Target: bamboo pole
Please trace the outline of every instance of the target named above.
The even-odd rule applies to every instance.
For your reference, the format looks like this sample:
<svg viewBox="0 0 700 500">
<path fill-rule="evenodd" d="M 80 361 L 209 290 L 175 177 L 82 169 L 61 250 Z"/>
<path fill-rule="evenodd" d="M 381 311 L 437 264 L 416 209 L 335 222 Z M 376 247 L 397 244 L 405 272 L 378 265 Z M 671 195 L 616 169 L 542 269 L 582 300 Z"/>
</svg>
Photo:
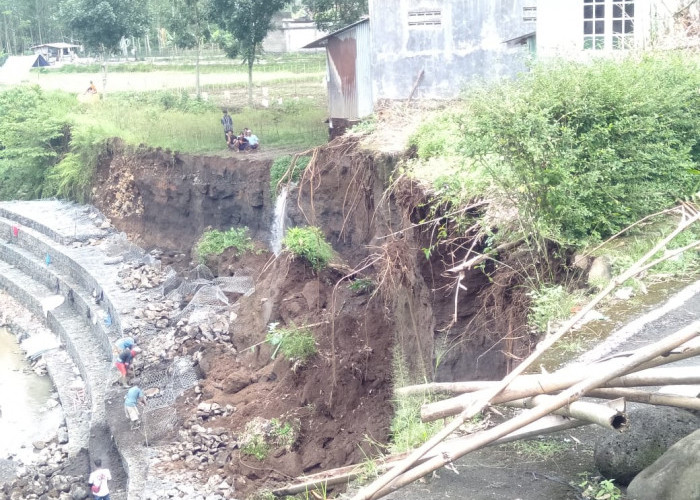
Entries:
<svg viewBox="0 0 700 500">
<path fill-rule="evenodd" d="M 607 388 L 603 389 L 596 389 L 587 393 L 586 396 L 608 399 L 619 398 L 626 398 L 624 400 L 647 404 L 677 407 L 692 410 L 700 410 L 700 398 L 684 396 L 624 388 Z"/>
<path fill-rule="evenodd" d="M 396 394 L 400 396 L 423 394 L 427 392 L 461 394 L 491 388 L 498 381 L 465 381 L 463 382 L 433 383 L 406 386 L 395 390 Z M 660 356 L 649 362 L 636 367 L 633 371 L 637 371 L 660 366 L 700 355 L 700 339 L 696 339 L 672 351 Z M 608 362 L 615 359 L 627 358 L 636 351 L 630 351 L 600 360 L 583 368 L 579 366 L 565 368 L 552 373 L 552 377 L 556 378 L 570 371 L 583 370 L 596 370 L 598 363 Z M 543 376 L 539 374 L 525 374 L 515 379 L 513 383 L 523 383 L 519 380 Z M 514 385 L 510 384 L 507 389 Z"/>
<path fill-rule="evenodd" d="M 627 428 L 628 423 L 625 411 L 624 399 L 620 397 L 617 401 L 621 402 L 622 409 L 585 401 L 575 401 L 553 412 L 554 414 L 589 422 L 610 430 L 622 431 Z M 546 395 L 541 395 L 533 397 L 520 399 L 507 402 L 504 406 L 519 408 L 532 409 L 539 405 L 549 401 L 556 396 Z"/>
<path fill-rule="evenodd" d="M 611 362 L 597 366 L 595 371 L 587 367 L 576 373 L 539 375 L 526 378 L 522 377 L 516 380 L 497 396 L 491 399 L 493 404 L 500 404 L 515 400 L 564 390 L 586 379 L 588 374 L 620 365 L 619 361 Z M 653 368 L 617 377 L 604 384 L 605 387 L 627 387 L 696 384 L 700 384 L 700 370 L 696 367 L 667 367 L 663 368 Z M 470 398 L 477 401 L 489 388 L 483 390 L 424 405 L 421 409 L 421 420 L 428 422 L 437 420 L 458 414 L 463 410 L 462 405 Z M 493 381 L 494 386 L 498 383 Z"/>
<path fill-rule="evenodd" d="M 395 479 L 390 485 L 372 493 L 366 500 L 379 498 L 398 488 L 410 483 L 468 453 L 480 448 L 493 441 L 518 429 L 562 407 L 579 398 L 589 391 L 599 387 L 614 378 L 622 375 L 633 367 L 652 359 L 699 335 L 700 331 L 700 319 L 657 342 L 640 349 L 632 356 L 619 366 L 612 366 L 605 370 L 600 370 L 592 376 L 557 395 L 546 402 L 522 413 L 506 422 L 491 429 L 480 432 L 467 437 L 461 445 L 427 461 Z"/>
<path fill-rule="evenodd" d="M 328 487 L 346 483 L 361 476 L 364 470 L 363 463 L 330 470 L 302 478 L 300 482 L 285 486 L 273 491 L 274 496 L 289 496 L 307 492 L 320 487 Z M 557 415 L 548 415 L 510 434 L 491 443 L 487 446 L 504 444 L 510 442 L 532 438 L 543 434 L 547 434 L 591 424 L 589 422 L 568 418 Z M 389 469 L 394 463 L 407 457 L 410 452 L 398 453 L 377 460 L 374 465 L 378 474 Z M 457 438 L 438 446 L 428 455 L 424 456 L 419 464 L 442 453 L 444 448 L 459 442 L 465 438 Z M 610 402 L 609 407 L 613 408 L 617 407 L 614 402 Z"/>
<path fill-rule="evenodd" d="M 355 495 L 351 500 L 368 500 L 393 480 L 411 467 L 416 461 L 450 434 L 466 421 L 479 412 L 513 380 L 520 375 L 550 347 L 566 333 L 605 297 L 620 284 L 637 275 L 641 270 L 643 265 L 661 250 L 681 232 L 691 225 L 700 220 L 700 212 L 680 222 L 676 229 L 660 241 L 648 252 L 625 272 L 615 278 L 583 308 L 560 328 L 556 333 L 548 337 L 538 345 L 534 352 L 520 364 L 495 387 L 484 393 L 483 398 L 464 407 L 462 413 L 426 443 L 414 451 L 406 460 L 402 461 L 381 477 Z"/>
</svg>

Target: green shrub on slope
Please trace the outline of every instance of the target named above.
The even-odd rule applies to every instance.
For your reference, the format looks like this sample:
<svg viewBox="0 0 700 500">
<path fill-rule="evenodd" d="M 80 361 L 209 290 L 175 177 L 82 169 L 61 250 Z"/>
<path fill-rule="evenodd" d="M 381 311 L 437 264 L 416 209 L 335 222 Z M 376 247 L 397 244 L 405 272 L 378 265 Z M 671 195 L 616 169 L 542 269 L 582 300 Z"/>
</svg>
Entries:
<svg viewBox="0 0 700 500">
<path fill-rule="evenodd" d="M 653 55 L 640 60 L 596 61 L 586 65 L 562 62 L 538 66 L 516 81 L 502 82 L 475 90 L 468 94 L 461 114 L 450 111 L 452 126 L 445 126 L 443 117 L 425 125 L 424 129 L 456 130 L 450 139 L 442 139 L 442 146 L 422 150 L 425 157 L 442 152 L 454 141 L 456 150 L 464 157 L 458 174 L 489 179 L 491 193 L 496 188 L 517 207 L 523 223 L 522 230 L 566 243 L 605 238 L 643 216 L 673 204 L 677 199 L 692 194 L 698 187 L 697 169 L 700 162 L 700 69 L 696 62 L 669 55 Z M 466 185 L 484 185 L 478 181 Z M 470 193 L 472 198 L 484 193 Z"/>
</svg>

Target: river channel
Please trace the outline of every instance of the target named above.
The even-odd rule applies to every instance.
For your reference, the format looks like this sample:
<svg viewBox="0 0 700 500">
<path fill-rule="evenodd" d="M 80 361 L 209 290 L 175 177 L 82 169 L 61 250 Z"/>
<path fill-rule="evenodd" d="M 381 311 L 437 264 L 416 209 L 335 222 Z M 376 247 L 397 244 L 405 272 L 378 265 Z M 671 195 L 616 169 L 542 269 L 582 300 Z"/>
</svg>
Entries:
<svg viewBox="0 0 700 500">
<path fill-rule="evenodd" d="M 47 376 L 39 376 L 32 370 L 19 345 L 15 336 L 4 328 L 0 328 L 0 437 L 0 460 L 12 455 L 26 463 L 31 462 L 35 453 L 32 443 L 36 441 L 47 441 L 54 437 L 63 417 L 60 406 L 56 400 L 51 379 Z"/>
</svg>

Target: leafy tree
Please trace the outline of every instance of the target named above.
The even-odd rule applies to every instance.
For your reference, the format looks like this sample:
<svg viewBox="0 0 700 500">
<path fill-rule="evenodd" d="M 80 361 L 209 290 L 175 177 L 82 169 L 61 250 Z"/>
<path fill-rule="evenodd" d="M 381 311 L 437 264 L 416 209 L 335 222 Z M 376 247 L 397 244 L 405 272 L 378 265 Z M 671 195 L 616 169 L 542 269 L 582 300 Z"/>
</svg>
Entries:
<svg viewBox="0 0 700 500">
<path fill-rule="evenodd" d="M 252 103 L 252 80 L 253 66 L 257 57 L 263 41 L 272 27 L 272 16 L 286 5 L 286 0 L 212 0 L 210 14 L 213 20 L 218 23 L 224 32 L 220 34 L 219 40 L 223 45 L 227 55 L 232 58 L 240 56 L 248 66 L 248 84 L 249 102 Z"/>
<path fill-rule="evenodd" d="M 196 95 L 200 96 L 200 62 L 201 48 L 204 42 L 209 39 L 211 35 L 207 21 L 207 7 L 206 0 L 173 0 L 172 6 L 168 20 L 168 28 L 173 38 L 175 45 L 181 48 L 196 48 Z"/>
<path fill-rule="evenodd" d="M 106 88 L 107 72 L 106 55 L 117 48 L 122 38 L 137 37 L 143 35 L 148 28 L 150 20 L 148 4 L 139 0 L 102 0 L 96 3 L 92 0 L 67 0 L 64 6 L 63 14 L 67 21 L 68 26 L 76 33 L 85 47 L 91 50 L 101 53 L 103 60 L 103 89 Z"/>
<path fill-rule="evenodd" d="M 96 3 L 91 0 L 66 0 L 63 12 L 69 26 L 87 48 L 99 52 L 104 55 L 116 49 L 122 38 L 137 37 L 143 35 L 149 27 L 150 20 L 148 4 L 139 0 L 101 0 Z"/>
<path fill-rule="evenodd" d="M 325 31 L 335 31 L 357 21 L 364 15 L 368 13 L 368 0 L 302 0 L 302 2 L 312 14 L 318 28 Z"/>
</svg>

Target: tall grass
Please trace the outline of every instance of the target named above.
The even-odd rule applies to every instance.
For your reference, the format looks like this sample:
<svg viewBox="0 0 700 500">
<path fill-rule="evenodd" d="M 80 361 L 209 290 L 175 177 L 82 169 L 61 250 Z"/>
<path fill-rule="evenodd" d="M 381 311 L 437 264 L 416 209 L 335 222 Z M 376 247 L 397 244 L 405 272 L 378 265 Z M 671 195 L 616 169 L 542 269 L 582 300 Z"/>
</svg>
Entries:
<svg viewBox="0 0 700 500">
<path fill-rule="evenodd" d="M 218 108 L 210 107 L 197 113 L 150 104 L 133 103 L 126 99 L 111 98 L 96 104 L 76 120 L 79 127 L 96 127 L 104 124 L 110 135 L 122 138 L 127 144 L 136 145 L 140 144 L 183 152 L 196 153 L 209 153 L 226 151 L 220 122 L 221 112 Z M 272 147 L 295 147 L 304 148 L 321 144 L 327 140 L 327 131 L 323 123 L 326 111 L 310 102 L 291 111 L 277 108 L 263 109 L 246 108 L 231 112 L 235 131 L 248 127 L 260 138 L 261 148 Z"/>
</svg>

